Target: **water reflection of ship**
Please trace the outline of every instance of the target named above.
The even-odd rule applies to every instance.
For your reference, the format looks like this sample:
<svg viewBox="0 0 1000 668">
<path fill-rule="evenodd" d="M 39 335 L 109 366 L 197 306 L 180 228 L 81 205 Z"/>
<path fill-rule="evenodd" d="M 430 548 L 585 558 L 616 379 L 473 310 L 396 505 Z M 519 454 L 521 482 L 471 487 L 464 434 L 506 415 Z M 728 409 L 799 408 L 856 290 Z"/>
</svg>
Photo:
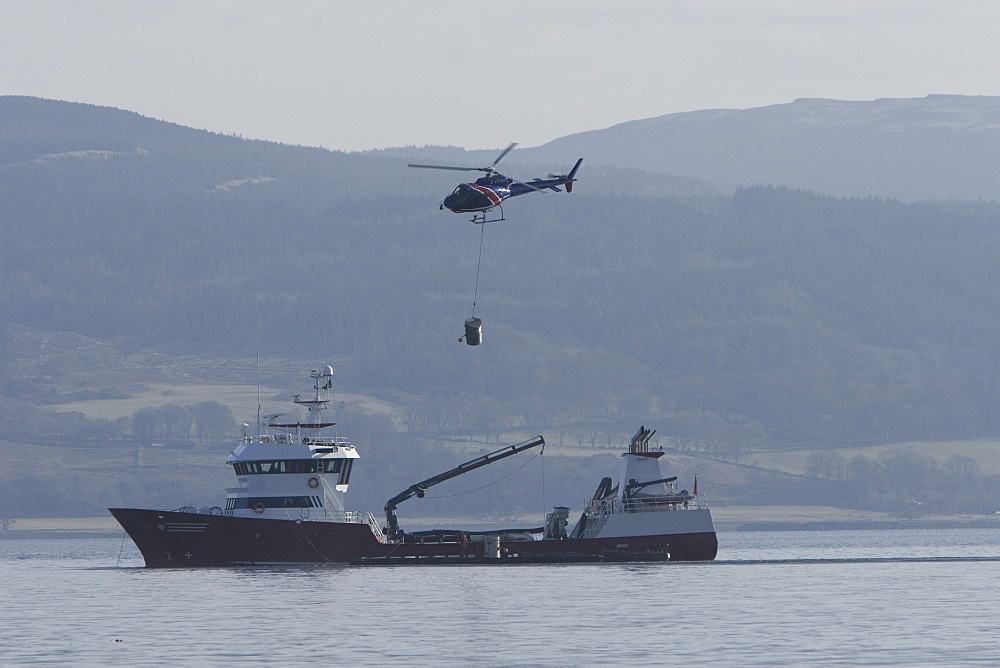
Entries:
<svg viewBox="0 0 1000 668">
<path fill-rule="evenodd" d="M 305 422 L 280 424 L 273 415 L 252 436 L 246 424 L 242 440 L 227 460 L 237 476 L 237 486 L 227 489 L 225 508 L 164 510 L 117 508 L 109 509 L 141 551 L 147 567 L 179 567 L 306 563 L 342 563 L 356 560 L 453 558 L 480 561 L 553 560 L 655 558 L 674 560 L 710 560 L 716 557 L 717 541 L 711 514 L 697 494 L 675 488 L 676 477 L 663 477 L 659 461 L 663 453 L 649 448 L 652 431 L 640 427 L 623 456 L 621 484 L 606 476 L 570 530 L 568 507 L 557 507 L 547 515 L 544 527 L 487 531 L 440 529 L 407 533 L 399 527 L 396 506 L 413 496 L 422 497 L 428 488 L 494 462 L 545 444 L 542 437 L 499 449 L 408 487 L 386 504 L 384 525 L 372 513 L 345 510 L 344 500 L 354 463 L 360 458 L 356 448 L 345 438 L 321 435 L 324 428 L 332 426 L 319 418 L 329 401 L 333 370 L 330 366 L 312 372 L 315 394 L 311 400 L 294 399 L 310 413 Z"/>
</svg>

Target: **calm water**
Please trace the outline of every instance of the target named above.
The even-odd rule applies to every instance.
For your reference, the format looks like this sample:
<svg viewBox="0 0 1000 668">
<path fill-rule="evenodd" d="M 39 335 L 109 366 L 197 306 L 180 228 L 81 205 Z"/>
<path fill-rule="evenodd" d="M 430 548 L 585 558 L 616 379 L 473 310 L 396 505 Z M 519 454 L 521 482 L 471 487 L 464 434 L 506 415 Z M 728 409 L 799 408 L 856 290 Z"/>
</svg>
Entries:
<svg viewBox="0 0 1000 668">
<path fill-rule="evenodd" d="M 0 665 L 42 662 L 69 664 L 170 664 L 289 663 L 445 665 L 516 665 L 895 664 L 1000 665 L 1000 530 L 903 530 L 880 532 L 765 532 L 720 534 L 720 560 L 704 564 L 570 565 L 363 568 L 325 567 L 188 570 L 144 570 L 138 551 L 127 541 L 117 568 L 121 540 L 0 540 Z"/>
</svg>

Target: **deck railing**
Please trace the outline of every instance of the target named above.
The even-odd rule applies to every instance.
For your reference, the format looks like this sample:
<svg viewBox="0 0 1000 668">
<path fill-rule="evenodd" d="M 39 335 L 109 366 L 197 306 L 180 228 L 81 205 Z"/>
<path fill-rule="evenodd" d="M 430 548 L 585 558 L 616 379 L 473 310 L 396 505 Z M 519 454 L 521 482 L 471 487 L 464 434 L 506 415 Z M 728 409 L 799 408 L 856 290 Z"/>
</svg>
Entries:
<svg viewBox="0 0 1000 668">
<path fill-rule="evenodd" d="M 346 447 L 352 445 L 348 439 L 344 437 L 334 436 L 335 437 L 313 436 L 304 436 L 302 439 L 302 443 L 309 445 L 321 445 Z"/>
<path fill-rule="evenodd" d="M 301 443 L 306 445 L 321 446 L 329 446 L 350 448 L 354 447 L 347 438 L 338 436 L 329 437 L 321 436 L 301 436 L 293 432 L 279 432 L 271 434 L 247 435 L 243 438 L 244 442 L 250 444 L 272 444 Z"/>
<path fill-rule="evenodd" d="M 363 511 L 333 511 L 327 510 L 324 514 L 324 520 L 328 521 L 359 524 L 367 524 L 373 533 L 380 542 L 385 542 L 385 535 L 382 530 L 382 528 L 375 516 L 371 512 Z"/>
<path fill-rule="evenodd" d="M 669 501 L 661 497 L 635 497 L 623 500 L 616 497 L 611 499 L 595 500 L 587 499 L 584 506 L 591 515 L 611 515 L 619 513 L 658 512 L 680 511 L 701 509 L 702 505 L 698 497 L 682 501 Z"/>
<path fill-rule="evenodd" d="M 367 511 L 367 522 L 374 535 L 380 542 L 385 543 L 387 539 L 379 522 L 373 514 Z"/>
</svg>

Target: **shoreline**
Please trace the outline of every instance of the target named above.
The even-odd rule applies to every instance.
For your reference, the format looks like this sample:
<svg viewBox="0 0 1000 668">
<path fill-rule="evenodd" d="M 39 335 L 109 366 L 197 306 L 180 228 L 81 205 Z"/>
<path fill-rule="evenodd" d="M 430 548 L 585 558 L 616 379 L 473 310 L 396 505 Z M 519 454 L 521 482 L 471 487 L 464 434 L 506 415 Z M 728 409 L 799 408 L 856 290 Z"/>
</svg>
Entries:
<svg viewBox="0 0 1000 668">
<path fill-rule="evenodd" d="M 716 522 L 716 530 L 723 533 L 736 532 L 769 531 L 852 531 L 870 530 L 874 531 L 928 529 L 1000 529 L 1000 520 L 989 516 L 975 520 L 938 520 L 906 519 L 877 521 L 765 521 L 734 523 L 730 522 Z"/>
<path fill-rule="evenodd" d="M 760 512 L 761 508 L 729 508 L 713 509 L 716 530 L 720 533 L 759 531 L 817 531 L 927 529 L 1000 529 L 1000 514 L 988 515 L 939 515 L 924 517 L 906 517 L 877 513 L 829 512 L 821 512 L 816 508 L 773 507 L 770 512 Z M 111 516 L 83 518 L 21 518 L 12 520 L 10 528 L 0 531 L 0 540 L 29 539 L 103 539 L 124 537 L 124 531 Z M 464 525 L 483 526 L 482 520 L 447 518 L 416 518 L 407 523 L 417 528 L 428 526 L 445 526 L 459 528 Z M 532 523 L 532 517 L 494 523 L 505 526 Z"/>
</svg>

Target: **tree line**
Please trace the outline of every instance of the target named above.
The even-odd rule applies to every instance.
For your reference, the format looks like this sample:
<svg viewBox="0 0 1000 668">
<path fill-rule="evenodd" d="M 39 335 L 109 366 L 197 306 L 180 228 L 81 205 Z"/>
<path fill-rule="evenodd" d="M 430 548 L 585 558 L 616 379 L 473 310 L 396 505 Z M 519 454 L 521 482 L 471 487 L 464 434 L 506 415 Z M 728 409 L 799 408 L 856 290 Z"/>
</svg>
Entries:
<svg viewBox="0 0 1000 668">
<path fill-rule="evenodd" d="M 5 441 L 68 446 L 82 446 L 128 444 L 143 446 L 169 444 L 173 446 L 211 448 L 234 442 L 239 428 L 229 407 L 213 401 L 206 401 L 191 405 L 167 404 L 162 406 L 142 408 L 129 415 L 114 419 L 89 418 L 78 412 L 57 412 L 45 411 L 27 403 L 20 402 L 0 416 L 0 423 L 5 427 Z"/>
<path fill-rule="evenodd" d="M 996 476 L 983 475 L 976 460 L 965 455 L 951 454 L 942 459 L 899 448 L 894 449 L 876 458 L 859 455 L 846 458 L 836 450 L 813 451 L 807 458 L 805 475 L 841 482 L 850 507 L 916 514 L 945 513 L 991 514 L 997 512 L 997 499 L 1000 492 L 1000 483 Z"/>
</svg>

